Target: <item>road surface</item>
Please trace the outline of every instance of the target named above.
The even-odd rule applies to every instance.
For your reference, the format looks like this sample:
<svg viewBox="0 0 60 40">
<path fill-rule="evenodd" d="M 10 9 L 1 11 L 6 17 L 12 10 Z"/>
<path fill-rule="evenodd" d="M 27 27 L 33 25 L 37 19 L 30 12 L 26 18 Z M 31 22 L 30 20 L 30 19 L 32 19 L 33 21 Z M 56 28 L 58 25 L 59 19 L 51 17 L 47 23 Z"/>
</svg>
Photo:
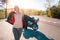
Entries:
<svg viewBox="0 0 60 40">
<path fill-rule="evenodd" d="M 48 18 L 49 17 L 39 16 L 39 22 L 38 20 L 39 29 L 38 30 L 46 35 L 47 37 L 52 38 L 56 40 L 60 40 L 60 19 Z M 12 26 L 14 26 L 8 23 L 4 21 L 6 20 L 0 20 L 0 40 L 14 40 L 14 37 L 12 31 Z M 26 39 L 22 36 L 24 35 L 22 33 L 21 40 L 37 40 L 34 38 Z"/>
</svg>

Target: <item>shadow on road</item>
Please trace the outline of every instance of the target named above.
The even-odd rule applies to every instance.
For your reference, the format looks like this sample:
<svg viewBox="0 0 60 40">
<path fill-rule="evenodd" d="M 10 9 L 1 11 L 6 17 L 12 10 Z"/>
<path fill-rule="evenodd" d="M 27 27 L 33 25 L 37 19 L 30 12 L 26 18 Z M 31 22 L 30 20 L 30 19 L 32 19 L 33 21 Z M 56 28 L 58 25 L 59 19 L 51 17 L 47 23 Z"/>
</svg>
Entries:
<svg viewBox="0 0 60 40">
<path fill-rule="evenodd" d="M 23 37 L 24 35 L 24 38 L 28 39 L 34 37 L 38 40 L 51 40 L 49 39 L 42 33 L 36 30 L 26 29 L 28 30 L 24 30 Z"/>
</svg>

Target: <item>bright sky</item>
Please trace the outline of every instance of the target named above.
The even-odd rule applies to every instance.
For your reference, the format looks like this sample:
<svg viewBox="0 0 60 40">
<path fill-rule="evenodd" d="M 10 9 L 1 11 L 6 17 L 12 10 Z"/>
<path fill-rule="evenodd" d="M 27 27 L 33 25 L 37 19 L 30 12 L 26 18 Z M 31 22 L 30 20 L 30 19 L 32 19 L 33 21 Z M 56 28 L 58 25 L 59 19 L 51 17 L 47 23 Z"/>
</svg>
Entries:
<svg viewBox="0 0 60 40">
<path fill-rule="evenodd" d="M 17 5 L 21 8 L 30 9 L 35 9 L 42 10 L 46 10 L 45 5 L 43 5 L 47 2 L 44 0 L 9 0 L 8 7 L 8 8 L 12 8 L 16 5 Z M 58 2 L 58 0 L 54 0 L 53 4 L 51 3 L 53 5 L 57 4 Z"/>
</svg>

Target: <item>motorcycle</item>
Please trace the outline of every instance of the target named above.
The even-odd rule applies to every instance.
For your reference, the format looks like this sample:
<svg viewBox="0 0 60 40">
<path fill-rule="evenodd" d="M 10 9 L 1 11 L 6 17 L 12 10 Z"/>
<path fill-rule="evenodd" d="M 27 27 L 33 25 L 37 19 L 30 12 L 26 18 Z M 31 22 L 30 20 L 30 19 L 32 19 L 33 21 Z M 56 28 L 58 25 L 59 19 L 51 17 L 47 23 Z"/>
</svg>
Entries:
<svg viewBox="0 0 60 40">
<path fill-rule="evenodd" d="M 38 31 L 38 24 L 37 23 L 39 20 L 40 19 L 36 20 L 35 19 L 30 17 L 26 15 L 25 14 L 24 19 L 25 23 L 24 30 L 23 34 L 24 38 L 28 39 L 34 37 L 38 40 L 51 40 L 45 36 L 42 32 Z M 29 29 L 26 27 L 29 27 L 33 29 Z"/>
<path fill-rule="evenodd" d="M 32 18 L 26 15 L 24 15 L 24 27 L 26 30 L 28 26 L 29 27 L 35 30 L 39 29 L 38 28 L 38 24 L 36 23 L 40 20 L 39 19 L 35 20 L 32 16 Z"/>
</svg>

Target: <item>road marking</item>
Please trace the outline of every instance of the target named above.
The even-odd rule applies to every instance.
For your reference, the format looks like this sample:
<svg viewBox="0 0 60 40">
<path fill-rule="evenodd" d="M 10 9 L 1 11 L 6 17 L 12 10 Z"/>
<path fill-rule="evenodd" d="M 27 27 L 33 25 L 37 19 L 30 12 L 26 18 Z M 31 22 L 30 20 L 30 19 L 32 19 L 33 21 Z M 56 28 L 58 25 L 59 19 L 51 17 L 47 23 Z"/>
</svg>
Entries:
<svg viewBox="0 0 60 40">
<path fill-rule="evenodd" d="M 49 22 L 56 24 L 58 22 L 54 22 L 49 20 L 49 21 L 44 19 L 40 19 L 40 21 L 47 22 L 51 23 Z"/>
<path fill-rule="evenodd" d="M 54 24 L 58 22 L 53 22 Z"/>
<path fill-rule="evenodd" d="M 52 21 L 47 21 L 50 22 Z"/>
<path fill-rule="evenodd" d="M 41 18 L 38 20 L 45 22 L 57 24 L 55 23 L 58 23 L 50 20 L 41 19 Z"/>
</svg>

